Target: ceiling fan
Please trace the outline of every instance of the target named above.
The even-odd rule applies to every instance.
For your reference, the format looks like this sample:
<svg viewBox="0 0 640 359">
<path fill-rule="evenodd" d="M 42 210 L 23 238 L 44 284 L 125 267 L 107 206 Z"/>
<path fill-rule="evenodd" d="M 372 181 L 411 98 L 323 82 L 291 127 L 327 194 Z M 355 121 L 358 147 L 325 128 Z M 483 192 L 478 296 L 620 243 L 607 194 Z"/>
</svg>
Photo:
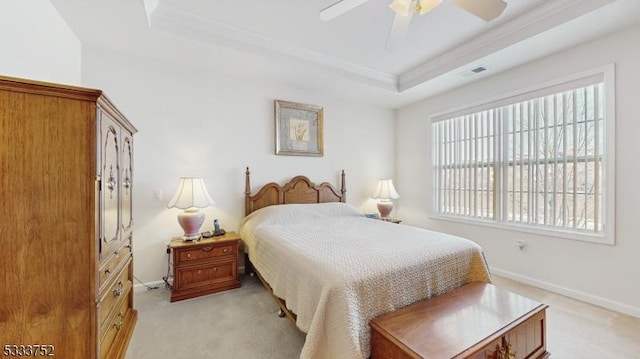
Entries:
<svg viewBox="0 0 640 359">
<path fill-rule="evenodd" d="M 405 35 L 408 30 L 409 24 L 414 13 L 422 15 L 432 10 L 442 3 L 443 0 L 393 0 L 389 6 L 396 14 L 386 46 L 388 50 L 392 49 Z M 500 0 L 449 0 L 454 4 L 476 16 L 488 22 L 496 18 L 503 13 L 507 5 L 506 1 Z M 324 9 L 320 13 L 320 19 L 324 21 L 329 21 L 365 3 L 370 0 L 342 0 Z"/>
</svg>

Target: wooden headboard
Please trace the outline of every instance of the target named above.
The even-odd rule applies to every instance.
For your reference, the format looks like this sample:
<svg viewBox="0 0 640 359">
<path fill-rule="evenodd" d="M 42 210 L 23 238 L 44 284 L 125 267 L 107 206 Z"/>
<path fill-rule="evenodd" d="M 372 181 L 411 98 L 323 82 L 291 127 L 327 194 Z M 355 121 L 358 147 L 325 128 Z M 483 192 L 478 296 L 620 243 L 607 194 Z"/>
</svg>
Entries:
<svg viewBox="0 0 640 359">
<path fill-rule="evenodd" d="M 301 175 L 295 177 L 281 186 L 276 183 L 272 182 L 265 185 L 254 195 L 251 194 L 250 180 L 250 172 L 247 166 L 245 175 L 246 179 L 245 188 L 245 216 L 256 210 L 271 205 L 310 203 L 341 202 L 346 202 L 345 174 L 343 169 L 341 175 L 341 188 L 339 192 L 330 184 L 326 182 L 316 185 L 306 177 Z"/>
</svg>

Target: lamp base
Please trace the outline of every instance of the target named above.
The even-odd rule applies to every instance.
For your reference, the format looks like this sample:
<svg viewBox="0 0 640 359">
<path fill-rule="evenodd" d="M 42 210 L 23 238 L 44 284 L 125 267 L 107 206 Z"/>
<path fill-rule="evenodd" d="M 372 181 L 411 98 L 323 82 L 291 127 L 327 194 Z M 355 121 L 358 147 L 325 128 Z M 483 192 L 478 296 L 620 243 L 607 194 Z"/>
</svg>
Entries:
<svg viewBox="0 0 640 359">
<path fill-rule="evenodd" d="M 182 237 L 184 241 L 191 241 L 200 239 L 200 234 L 199 230 L 203 223 L 205 218 L 205 214 L 196 208 L 191 208 L 185 210 L 178 215 L 178 221 L 184 232 Z"/>
<path fill-rule="evenodd" d="M 200 240 L 201 236 L 199 235 L 195 236 L 187 237 L 183 235 L 182 238 L 183 241 L 186 242 L 196 241 Z"/>
<path fill-rule="evenodd" d="M 377 208 L 380 214 L 380 217 L 384 219 L 389 219 L 390 214 L 393 209 L 393 204 L 392 202 L 387 200 L 388 201 L 379 201 L 377 204 Z"/>
</svg>

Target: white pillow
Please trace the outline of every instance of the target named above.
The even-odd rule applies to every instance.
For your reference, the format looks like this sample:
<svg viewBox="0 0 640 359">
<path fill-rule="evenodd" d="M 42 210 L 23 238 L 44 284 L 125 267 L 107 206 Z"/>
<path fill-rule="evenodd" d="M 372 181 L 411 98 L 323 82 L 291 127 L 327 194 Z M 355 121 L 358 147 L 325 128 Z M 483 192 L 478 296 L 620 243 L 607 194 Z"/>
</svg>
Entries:
<svg viewBox="0 0 640 359">
<path fill-rule="evenodd" d="M 365 215 L 355 207 L 349 204 L 338 202 L 329 202 L 327 203 L 297 204 L 274 205 L 265 207 L 255 211 L 243 219 L 241 226 L 242 227 L 246 224 L 255 227 L 261 224 L 290 224 L 306 222 L 324 218 L 330 218 L 354 216 L 361 217 Z"/>
</svg>

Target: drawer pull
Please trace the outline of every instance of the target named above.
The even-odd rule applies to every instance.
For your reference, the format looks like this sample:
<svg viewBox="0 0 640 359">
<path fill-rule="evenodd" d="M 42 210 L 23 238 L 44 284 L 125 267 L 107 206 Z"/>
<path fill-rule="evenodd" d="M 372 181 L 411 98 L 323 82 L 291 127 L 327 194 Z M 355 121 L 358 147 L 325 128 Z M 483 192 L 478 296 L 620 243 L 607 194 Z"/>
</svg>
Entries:
<svg viewBox="0 0 640 359">
<path fill-rule="evenodd" d="M 227 253 L 228 252 L 228 248 L 224 248 L 223 251 L 223 253 Z"/>
<path fill-rule="evenodd" d="M 187 258 L 190 258 L 191 257 L 191 253 L 187 253 Z"/>
<path fill-rule="evenodd" d="M 107 275 L 111 273 L 111 270 L 108 268 L 103 272 Z"/>
<path fill-rule="evenodd" d="M 121 322 L 118 323 L 114 323 L 113 326 L 118 332 L 121 328 L 123 324 L 122 320 Z"/>
<path fill-rule="evenodd" d="M 214 271 L 217 271 L 218 269 L 218 267 L 214 267 Z"/>
<path fill-rule="evenodd" d="M 116 249 L 113 254 L 117 256 L 119 255 L 120 249 Z"/>
<path fill-rule="evenodd" d="M 213 246 L 206 246 L 208 247 L 204 247 L 203 246 L 202 251 L 207 252 L 211 251 L 213 248 Z"/>
<path fill-rule="evenodd" d="M 515 359 L 517 355 L 517 352 L 512 350 L 512 345 L 508 343 L 508 347 L 501 347 L 498 352 L 498 359 Z"/>
<path fill-rule="evenodd" d="M 123 290 L 123 285 L 122 281 L 119 281 L 118 284 L 118 288 L 113 290 L 113 295 L 116 297 L 120 296 L 122 294 Z"/>
</svg>

